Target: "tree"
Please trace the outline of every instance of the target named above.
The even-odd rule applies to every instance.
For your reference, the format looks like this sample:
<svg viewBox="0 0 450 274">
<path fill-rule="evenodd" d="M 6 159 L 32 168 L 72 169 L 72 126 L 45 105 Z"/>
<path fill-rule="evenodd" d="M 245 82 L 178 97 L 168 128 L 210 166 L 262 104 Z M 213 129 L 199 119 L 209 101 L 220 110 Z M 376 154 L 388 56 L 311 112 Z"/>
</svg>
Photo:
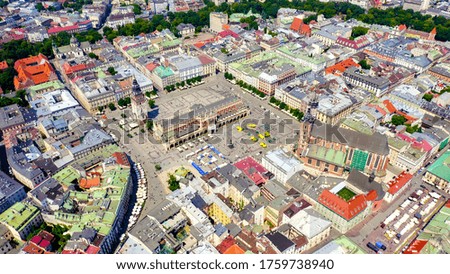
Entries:
<svg viewBox="0 0 450 274">
<path fill-rule="evenodd" d="M 116 108 L 115 104 L 111 102 L 111 103 L 108 104 L 108 108 L 112 111 L 116 110 Z"/>
<path fill-rule="evenodd" d="M 155 164 L 155 170 L 159 171 L 160 170 L 162 169 L 160 165 L 161 164 Z"/>
<path fill-rule="evenodd" d="M 367 34 L 367 33 L 369 29 L 364 27 L 358 26 L 352 28 L 352 32 L 350 38 L 352 40 L 353 40 L 358 37 Z"/>
<path fill-rule="evenodd" d="M 135 15 L 139 15 L 142 14 L 141 7 L 137 4 L 133 4 L 133 11 Z"/>
<path fill-rule="evenodd" d="M 122 107 L 126 106 L 126 102 L 125 99 L 121 98 L 118 100 L 118 104 L 121 108 Z"/>
<path fill-rule="evenodd" d="M 367 62 L 367 61 L 368 60 L 365 59 L 361 60 L 358 64 L 364 69 L 370 69 L 371 67 Z"/>
<path fill-rule="evenodd" d="M 404 116 L 398 115 L 393 115 L 391 119 L 391 123 L 396 126 L 403 125 L 407 120 Z"/>
<path fill-rule="evenodd" d="M 91 52 L 87 55 L 91 58 L 94 59 L 99 59 L 99 58 L 95 53 Z"/>
<path fill-rule="evenodd" d="M 153 109 L 155 106 L 155 101 L 153 100 L 149 100 L 148 103 L 150 108 Z"/>
<path fill-rule="evenodd" d="M 113 75 L 117 74 L 117 70 L 116 72 L 115 69 L 112 67 L 108 67 L 107 71 L 112 75 Z"/>
<path fill-rule="evenodd" d="M 424 94 L 422 98 L 427 101 L 430 102 L 433 98 L 434 96 L 431 94 L 428 93 Z"/>
<path fill-rule="evenodd" d="M 36 10 L 40 12 L 45 9 L 42 3 L 37 3 L 35 6 Z"/>
<path fill-rule="evenodd" d="M 169 189 L 172 191 L 174 191 L 180 188 L 180 184 L 179 183 L 176 179 L 176 178 L 172 173 L 171 175 L 170 173 L 168 182 L 169 186 Z"/>
</svg>

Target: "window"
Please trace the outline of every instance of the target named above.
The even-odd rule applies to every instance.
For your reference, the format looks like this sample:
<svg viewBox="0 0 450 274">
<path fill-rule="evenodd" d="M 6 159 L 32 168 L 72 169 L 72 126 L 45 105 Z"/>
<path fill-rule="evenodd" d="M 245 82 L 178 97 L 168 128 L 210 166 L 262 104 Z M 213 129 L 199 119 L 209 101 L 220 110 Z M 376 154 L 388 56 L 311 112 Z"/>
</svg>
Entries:
<svg viewBox="0 0 450 274">
<path fill-rule="evenodd" d="M 378 155 L 377 154 L 376 160 L 374 166 L 374 168 L 378 168 L 379 160 L 380 160 L 380 156 Z"/>
</svg>

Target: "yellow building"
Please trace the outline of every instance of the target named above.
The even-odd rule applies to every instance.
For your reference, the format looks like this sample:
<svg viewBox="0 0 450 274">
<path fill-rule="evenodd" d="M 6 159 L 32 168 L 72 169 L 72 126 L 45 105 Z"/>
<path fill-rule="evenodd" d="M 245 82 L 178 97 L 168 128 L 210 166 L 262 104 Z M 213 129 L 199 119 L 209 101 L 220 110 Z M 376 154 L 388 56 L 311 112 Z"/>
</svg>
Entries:
<svg viewBox="0 0 450 274">
<path fill-rule="evenodd" d="M 215 197 L 214 202 L 209 206 L 208 211 L 208 215 L 213 219 L 215 223 L 220 223 L 224 225 L 231 223 L 231 219 L 233 212 L 225 203 L 216 196 L 214 195 Z"/>
</svg>

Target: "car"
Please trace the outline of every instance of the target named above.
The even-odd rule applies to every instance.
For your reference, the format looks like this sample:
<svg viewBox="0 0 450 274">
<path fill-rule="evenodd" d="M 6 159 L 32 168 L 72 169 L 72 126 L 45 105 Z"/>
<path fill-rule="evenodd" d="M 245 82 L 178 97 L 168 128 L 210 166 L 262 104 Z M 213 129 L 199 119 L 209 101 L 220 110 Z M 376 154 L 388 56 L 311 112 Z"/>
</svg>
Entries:
<svg viewBox="0 0 450 274">
<path fill-rule="evenodd" d="M 263 134 L 259 133 L 258 136 L 260 139 L 264 139 L 265 137 Z"/>
<path fill-rule="evenodd" d="M 240 126 L 237 126 L 236 129 L 240 132 L 244 129 Z"/>
<path fill-rule="evenodd" d="M 251 140 L 254 142 L 256 142 L 258 139 L 254 136 L 253 135 L 250 137 L 250 141 Z"/>
<path fill-rule="evenodd" d="M 260 145 L 262 148 L 266 148 L 268 146 L 263 142 L 261 142 Z"/>
</svg>

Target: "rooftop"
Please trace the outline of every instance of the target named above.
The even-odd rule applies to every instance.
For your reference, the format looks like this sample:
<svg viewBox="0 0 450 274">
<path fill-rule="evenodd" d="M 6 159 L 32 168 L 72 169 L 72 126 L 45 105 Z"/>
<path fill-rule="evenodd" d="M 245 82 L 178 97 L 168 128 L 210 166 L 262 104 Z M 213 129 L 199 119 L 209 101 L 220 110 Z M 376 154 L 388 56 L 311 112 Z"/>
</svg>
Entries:
<svg viewBox="0 0 450 274">
<path fill-rule="evenodd" d="M 448 150 L 440 156 L 428 169 L 427 171 L 436 176 L 443 179 L 448 182 L 450 182 L 450 150 Z"/>
<path fill-rule="evenodd" d="M 17 231 L 21 231 L 32 219 L 40 213 L 38 208 L 30 204 L 19 202 L 16 203 L 0 215 L 0 221 L 6 223 L 12 227 Z"/>
</svg>

